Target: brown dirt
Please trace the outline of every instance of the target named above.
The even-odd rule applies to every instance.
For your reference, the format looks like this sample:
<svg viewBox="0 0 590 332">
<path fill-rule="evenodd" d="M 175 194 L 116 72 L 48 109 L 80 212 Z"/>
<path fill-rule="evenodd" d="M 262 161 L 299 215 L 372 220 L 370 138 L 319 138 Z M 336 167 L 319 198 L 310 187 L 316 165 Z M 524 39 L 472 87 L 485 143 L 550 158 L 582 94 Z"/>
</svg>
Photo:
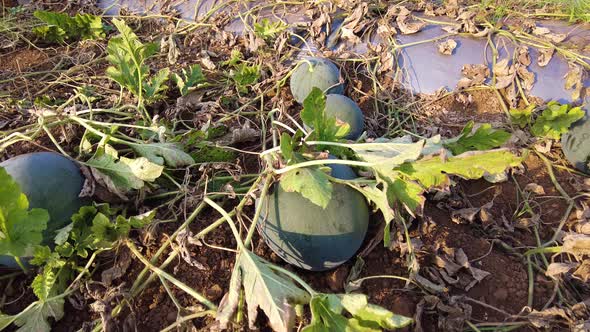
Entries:
<svg viewBox="0 0 590 332">
<path fill-rule="evenodd" d="M 12 53 L 5 54 L 0 57 L 0 71 L 6 71 L 17 72 L 26 71 L 32 68 L 37 67 L 42 64 L 48 59 L 48 55 L 44 52 L 36 49 L 26 49 L 22 50 L 18 50 Z"/>
</svg>

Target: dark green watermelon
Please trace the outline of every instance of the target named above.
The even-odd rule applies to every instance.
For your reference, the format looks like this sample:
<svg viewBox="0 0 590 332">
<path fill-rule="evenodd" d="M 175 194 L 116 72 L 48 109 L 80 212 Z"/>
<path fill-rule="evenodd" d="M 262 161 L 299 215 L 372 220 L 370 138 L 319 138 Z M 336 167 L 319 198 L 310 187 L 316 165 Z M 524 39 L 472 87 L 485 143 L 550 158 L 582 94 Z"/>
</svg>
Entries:
<svg viewBox="0 0 590 332">
<path fill-rule="evenodd" d="M 581 171 L 590 174 L 590 168 L 588 164 L 590 161 L 590 119 L 587 114 L 585 117 L 574 124 L 566 134 L 562 135 L 562 148 L 565 156 L 571 164 Z"/>
<path fill-rule="evenodd" d="M 340 81 L 340 72 L 334 63 L 327 59 L 321 58 L 316 58 L 312 57 L 300 62 L 292 74 L 290 80 L 290 88 L 295 100 L 301 104 L 315 86 L 328 94 L 342 94 L 344 91 L 344 85 Z"/>
<path fill-rule="evenodd" d="M 263 203 L 259 229 L 268 246 L 281 258 L 292 265 L 308 270 L 317 271 L 332 269 L 342 264 L 352 257 L 361 246 L 367 231 L 369 216 L 369 210 L 365 199 L 360 193 L 346 185 L 338 184 L 333 184 L 332 200 L 325 209 L 315 205 L 298 193 L 285 192 L 278 183 Z M 351 174 L 341 169 L 331 174 L 337 177 L 336 173 Z"/>
<path fill-rule="evenodd" d="M 83 187 L 85 180 L 76 163 L 60 154 L 48 152 L 38 152 L 18 156 L 5 161 L 0 164 L 7 172 L 20 186 L 22 191 L 28 198 L 30 208 L 39 208 L 46 209 L 50 216 L 47 228 L 44 233 L 43 245 L 52 245 L 57 231 L 71 222 L 70 218 L 83 206 L 89 204 L 89 200 L 78 197 Z M 14 260 L 10 257 L 0 256 L 0 264 L 16 267 Z"/>
</svg>

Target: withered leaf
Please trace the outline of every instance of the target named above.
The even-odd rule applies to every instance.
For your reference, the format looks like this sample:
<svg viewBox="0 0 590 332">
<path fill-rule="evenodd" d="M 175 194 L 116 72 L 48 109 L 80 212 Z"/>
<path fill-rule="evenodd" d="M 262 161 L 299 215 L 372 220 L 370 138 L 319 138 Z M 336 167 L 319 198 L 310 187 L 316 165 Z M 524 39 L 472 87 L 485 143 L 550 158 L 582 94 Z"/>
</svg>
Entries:
<svg viewBox="0 0 590 332">
<path fill-rule="evenodd" d="M 519 64 L 516 69 L 517 74 L 520 79 L 522 80 L 523 86 L 526 91 L 530 91 L 532 88 L 534 84 L 535 77 L 534 73 L 530 71 L 523 65 Z"/>
<path fill-rule="evenodd" d="M 489 75 L 490 73 L 489 68 L 484 64 L 476 64 L 478 65 L 471 64 L 467 64 L 462 67 L 462 73 L 464 77 L 458 82 L 457 87 L 459 89 L 483 84 Z"/>
<path fill-rule="evenodd" d="M 530 65 L 531 61 L 530 55 L 529 52 L 529 48 L 526 46 L 520 46 L 518 50 L 518 60 L 522 65 L 526 66 Z"/>
<path fill-rule="evenodd" d="M 549 264 L 545 273 L 546 276 L 550 277 L 555 278 L 562 274 L 564 274 L 577 267 L 578 264 L 572 263 L 558 263 L 554 262 L 554 263 Z"/>
<path fill-rule="evenodd" d="M 457 42 L 453 39 L 449 39 L 444 42 L 438 44 L 438 50 L 441 54 L 448 55 L 452 55 L 452 54 L 454 50 L 457 46 Z"/>
<path fill-rule="evenodd" d="M 552 33 L 551 32 L 548 28 L 542 27 L 534 27 L 532 31 L 533 35 L 535 35 L 543 38 L 554 43 L 560 43 L 566 39 L 568 35 L 564 34 L 560 34 Z"/>
<path fill-rule="evenodd" d="M 579 279 L 583 282 L 587 284 L 590 280 L 590 260 L 585 259 L 587 260 L 583 260 L 581 264 L 576 270 L 573 274 L 573 276 Z"/>
<path fill-rule="evenodd" d="M 590 255 L 590 236 L 583 234 L 571 234 L 564 237 L 564 241 L 563 243 L 562 250 L 572 254 L 579 259 L 586 255 Z"/>
<path fill-rule="evenodd" d="M 538 195 L 545 195 L 545 192 L 543 187 L 536 183 L 528 183 L 524 188 L 524 190 L 530 192 L 534 193 Z"/>
<path fill-rule="evenodd" d="M 410 22 L 412 17 L 411 12 L 406 8 L 400 5 L 400 11 L 396 19 L 398 27 L 403 34 L 412 34 L 417 32 L 421 30 L 427 23 L 414 21 Z"/>
<path fill-rule="evenodd" d="M 443 30 L 451 34 L 458 34 L 460 29 L 460 25 L 445 25 L 445 26 L 441 28 Z"/>
<path fill-rule="evenodd" d="M 583 88 L 583 82 L 585 71 L 581 66 L 576 64 L 570 63 L 569 66 L 569 70 L 564 77 L 565 81 L 565 89 L 569 90 L 573 90 L 572 93 L 572 100 L 575 101 L 579 99 L 581 95 L 581 92 Z"/>
<path fill-rule="evenodd" d="M 538 50 L 539 54 L 537 60 L 537 62 L 540 67 L 543 67 L 547 66 L 550 61 L 551 60 L 555 50 L 554 48 L 546 48 L 544 49 L 540 49 Z"/>
</svg>

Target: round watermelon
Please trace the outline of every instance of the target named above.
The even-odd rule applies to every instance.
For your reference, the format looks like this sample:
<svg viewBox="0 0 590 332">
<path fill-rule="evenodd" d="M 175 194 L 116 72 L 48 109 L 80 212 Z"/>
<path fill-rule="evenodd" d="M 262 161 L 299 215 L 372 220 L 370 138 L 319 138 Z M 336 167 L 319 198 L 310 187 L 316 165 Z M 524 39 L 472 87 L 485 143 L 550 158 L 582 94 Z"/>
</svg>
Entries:
<svg viewBox="0 0 590 332">
<path fill-rule="evenodd" d="M 340 81 L 340 72 L 337 66 L 328 59 L 311 57 L 301 61 L 292 73 L 290 80 L 290 89 L 296 101 L 302 103 L 314 87 L 319 88 L 327 94 L 342 94 L 344 91 L 344 86 Z"/>
<path fill-rule="evenodd" d="M 334 183 L 331 200 L 325 209 L 316 205 L 297 192 L 285 192 L 279 184 L 275 185 L 272 192 L 262 203 L 262 211 L 259 226 L 262 236 L 267 244 L 277 255 L 290 264 L 305 269 L 315 271 L 321 271 L 334 268 L 342 264 L 352 257 L 360 247 L 365 237 L 368 225 L 369 211 L 365 198 L 360 193 L 346 185 Z M 347 177 L 355 175 L 347 165 L 338 165 L 332 173 L 335 178 L 341 174 Z"/>
<path fill-rule="evenodd" d="M 0 164 L 19 185 L 23 193 L 27 196 L 30 208 L 39 208 L 47 210 L 50 216 L 47 227 L 43 235 L 43 245 L 53 245 L 56 232 L 71 222 L 70 218 L 83 206 L 89 204 L 88 200 L 79 197 L 85 180 L 76 163 L 60 154 L 48 152 L 38 152 L 18 156 L 7 160 Z M 0 255 L 0 265 L 6 265 L 12 267 L 17 267 L 16 262 L 10 257 Z"/>
<path fill-rule="evenodd" d="M 565 156 L 571 164 L 581 171 L 590 174 L 590 120 L 587 114 L 585 117 L 574 124 L 566 134 L 562 135 L 562 148 Z"/>
</svg>

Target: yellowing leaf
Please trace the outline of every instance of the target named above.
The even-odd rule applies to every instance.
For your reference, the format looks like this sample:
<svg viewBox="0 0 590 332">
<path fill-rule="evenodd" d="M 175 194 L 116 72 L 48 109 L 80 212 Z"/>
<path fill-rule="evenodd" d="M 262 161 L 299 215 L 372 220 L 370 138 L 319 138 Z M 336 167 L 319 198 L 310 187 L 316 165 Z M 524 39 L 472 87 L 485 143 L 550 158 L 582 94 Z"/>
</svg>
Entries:
<svg viewBox="0 0 590 332">
<path fill-rule="evenodd" d="M 147 144 L 130 144 L 130 147 L 140 155 L 146 158 L 151 162 L 160 165 L 166 164 L 171 167 L 178 167 L 190 165 L 194 163 L 194 159 L 188 154 L 182 150 L 182 146 L 180 144 L 172 143 L 153 143 Z"/>
<path fill-rule="evenodd" d="M 158 165 L 151 162 L 145 157 L 141 157 L 136 159 L 121 157 L 118 161 L 111 154 L 99 153 L 86 162 L 92 168 L 93 174 L 98 181 L 103 183 L 108 189 L 114 192 L 120 192 L 124 193 L 134 189 L 140 189 L 145 185 L 145 181 L 152 182 L 160 176 L 163 170 L 163 166 Z"/>
<path fill-rule="evenodd" d="M 332 196 L 332 185 L 326 173 L 316 167 L 306 167 L 304 168 L 298 168 L 285 173 L 279 183 L 283 189 L 288 192 L 298 192 L 313 203 L 325 209 L 329 203 Z"/>
<path fill-rule="evenodd" d="M 452 157 L 445 161 L 439 157 L 403 164 L 397 169 L 406 175 L 410 178 L 419 182 L 426 188 L 450 185 L 449 175 L 456 175 L 466 179 L 477 179 L 482 177 L 486 174 L 494 175 L 505 171 L 507 168 L 516 166 L 520 164 L 523 159 L 502 148 L 501 150 L 467 152 L 458 156 Z"/>
<path fill-rule="evenodd" d="M 567 132 L 572 124 L 578 120 L 584 117 L 585 113 L 580 107 L 576 107 L 572 108 L 569 104 L 560 105 L 559 103 L 553 101 L 547 104 L 547 107 L 537 119 L 531 129 L 532 134 L 538 137 L 545 137 L 556 140 L 560 139 L 561 135 Z"/>
</svg>

